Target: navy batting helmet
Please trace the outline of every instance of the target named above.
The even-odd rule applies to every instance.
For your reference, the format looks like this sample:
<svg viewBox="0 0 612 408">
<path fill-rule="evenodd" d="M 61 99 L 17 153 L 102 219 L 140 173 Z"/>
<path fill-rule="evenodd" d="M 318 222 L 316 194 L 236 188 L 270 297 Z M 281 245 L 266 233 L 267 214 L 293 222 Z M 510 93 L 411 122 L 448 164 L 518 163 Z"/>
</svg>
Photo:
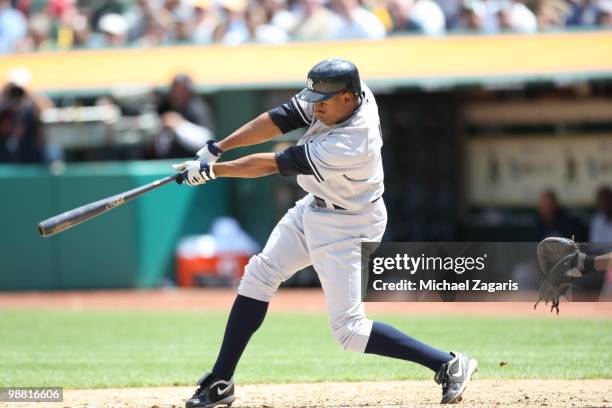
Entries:
<svg viewBox="0 0 612 408">
<path fill-rule="evenodd" d="M 352 62 L 342 59 L 327 59 L 316 64 L 309 72 L 307 78 L 307 87 L 298 94 L 298 98 L 304 101 L 311 102 L 318 102 L 326 100 L 341 92 L 348 91 L 360 96 L 361 92 L 361 84 L 358 70 Z"/>
</svg>

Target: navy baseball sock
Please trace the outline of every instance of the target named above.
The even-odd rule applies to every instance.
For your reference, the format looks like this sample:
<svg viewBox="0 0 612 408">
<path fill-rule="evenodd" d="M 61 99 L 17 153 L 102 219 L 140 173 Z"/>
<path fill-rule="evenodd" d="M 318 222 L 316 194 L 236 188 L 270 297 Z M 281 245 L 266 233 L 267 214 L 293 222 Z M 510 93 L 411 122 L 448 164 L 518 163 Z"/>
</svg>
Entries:
<svg viewBox="0 0 612 408">
<path fill-rule="evenodd" d="M 436 371 L 445 363 L 454 357 L 449 353 L 441 351 L 419 341 L 401 332 L 390 325 L 378 322 L 374 322 L 368 342 L 366 346 L 365 353 L 374 354 L 415 362 Z"/>
<path fill-rule="evenodd" d="M 225 380 L 229 380 L 233 375 L 239 360 L 252 335 L 261 325 L 265 317 L 269 303 L 250 298 L 242 295 L 237 295 L 229 316 L 221 348 L 216 362 L 212 370 L 215 375 Z"/>
</svg>

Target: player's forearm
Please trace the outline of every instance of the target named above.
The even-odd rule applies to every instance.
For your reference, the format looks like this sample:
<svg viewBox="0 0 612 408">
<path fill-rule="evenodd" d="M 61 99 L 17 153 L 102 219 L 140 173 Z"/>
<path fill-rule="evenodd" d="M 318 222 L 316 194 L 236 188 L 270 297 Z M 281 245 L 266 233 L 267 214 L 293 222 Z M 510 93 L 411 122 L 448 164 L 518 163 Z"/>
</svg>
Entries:
<svg viewBox="0 0 612 408">
<path fill-rule="evenodd" d="M 238 147 L 248 146 L 258 144 L 269 140 L 282 133 L 281 131 L 274 123 L 267 112 L 266 112 L 242 126 L 224 139 L 218 142 L 218 147 L 224 151 L 228 151 Z"/>
<path fill-rule="evenodd" d="M 213 169 L 216 177 L 227 177 L 254 178 L 264 176 L 271 174 L 278 173 L 278 168 L 274 153 L 260 153 L 258 154 L 252 154 L 236 160 L 225 162 L 218 162 L 214 164 Z"/>
<path fill-rule="evenodd" d="M 605 272 L 612 268 L 612 252 L 600 255 L 591 255 L 581 252 L 579 252 L 576 257 L 576 262 L 575 266 L 578 270 L 580 272 L 581 276 L 595 272 Z"/>
<path fill-rule="evenodd" d="M 595 270 L 599 271 L 604 272 L 612 268 L 612 252 L 597 256 L 594 259 L 594 266 Z"/>
</svg>

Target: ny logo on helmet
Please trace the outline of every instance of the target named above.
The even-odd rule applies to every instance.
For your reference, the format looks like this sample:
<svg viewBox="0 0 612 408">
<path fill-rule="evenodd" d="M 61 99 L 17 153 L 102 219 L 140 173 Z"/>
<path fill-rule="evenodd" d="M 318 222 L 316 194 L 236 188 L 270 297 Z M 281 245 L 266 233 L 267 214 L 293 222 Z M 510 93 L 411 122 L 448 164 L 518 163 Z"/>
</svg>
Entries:
<svg viewBox="0 0 612 408">
<path fill-rule="evenodd" d="M 308 78 L 307 81 L 307 87 L 309 90 L 313 90 L 313 82 L 312 78 Z"/>
</svg>

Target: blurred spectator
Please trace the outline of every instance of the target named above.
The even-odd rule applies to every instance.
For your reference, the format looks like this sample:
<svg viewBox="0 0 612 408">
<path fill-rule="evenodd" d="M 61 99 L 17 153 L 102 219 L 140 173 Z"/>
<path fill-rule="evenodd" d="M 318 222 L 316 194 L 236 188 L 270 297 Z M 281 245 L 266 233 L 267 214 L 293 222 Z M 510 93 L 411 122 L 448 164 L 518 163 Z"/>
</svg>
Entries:
<svg viewBox="0 0 612 408">
<path fill-rule="evenodd" d="M 60 19 L 67 14 L 69 14 L 75 10 L 76 5 L 74 0 L 49 0 L 47 4 L 45 11 L 46 13 L 56 19 Z M 106 2 L 111 4 L 112 2 Z"/>
<path fill-rule="evenodd" d="M 468 0 L 463 2 L 458 21 L 455 27 L 462 30 L 475 31 L 484 31 L 486 15 L 487 13 L 486 5 L 483 1 L 473 0 Z"/>
<path fill-rule="evenodd" d="M 591 221 L 589 235 L 589 241 L 595 243 L 612 243 L 612 190 L 608 187 L 601 187 L 597 193 L 596 200 L 596 212 Z"/>
<path fill-rule="evenodd" d="M 106 0 L 102 1 L 98 0 L 90 1 L 92 0 L 80 0 L 81 4 L 89 9 L 90 9 L 90 25 L 95 28 L 100 28 L 100 24 L 103 17 L 109 14 L 120 15 L 122 16 L 127 10 L 127 2 L 120 0 Z M 74 0 L 52 0 L 52 3 L 67 4 L 74 3 Z"/>
<path fill-rule="evenodd" d="M 600 9 L 598 16 L 597 23 L 600 27 L 610 29 L 608 28 L 612 28 L 612 0 L 602 0 L 599 4 Z"/>
<path fill-rule="evenodd" d="M 339 16 L 327 8 L 323 4 L 323 0 L 300 0 L 297 5 L 296 9 L 299 16 L 299 20 L 296 26 L 292 32 L 294 38 L 300 40 L 305 40 L 309 41 L 316 40 L 328 40 L 334 37 L 337 28 L 342 22 Z"/>
<path fill-rule="evenodd" d="M 599 14 L 599 8 L 598 8 L 595 0 L 571 0 L 570 12 L 566 22 L 566 26 L 591 26 L 596 24 Z"/>
<path fill-rule="evenodd" d="M 393 30 L 397 32 L 404 32 L 409 31 L 429 35 L 439 35 L 444 33 L 446 28 L 446 19 L 440 6 L 434 0 L 390 0 L 389 5 L 389 10 L 393 20 Z"/>
<path fill-rule="evenodd" d="M 0 162 L 19 163 L 31 163 L 43 161 L 44 142 L 42 133 L 43 129 L 40 121 L 39 110 L 34 100 L 27 91 L 27 87 L 30 81 L 30 74 L 26 69 L 21 68 L 10 71 L 7 83 L 0 94 Z"/>
<path fill-rule="evenodd" d="M 249 37 L 249 33 L 246 18 L 247 0 L 221 0 L 220 6 L 221 5 L 223 12 L 223 22 L 217 27 L 213 36 L 216 39 L 227 45 L 237 45 L 242 43 Z"/>
<path fill-rule="evenodd" d="M 137 0 L 135 3 L 124 15 L 128 24 L 128 41 L 132 42 L 136 42 L 144 37 L 151 23 L 151 20 L 154 20 L 157 12 L 152 0 Z"/>
<path fill-rule="evenodd" d="M 272 24 L 273 13 L 266 12 L 262 5 L 256 2 L 249 3 L 245 0 L 223 0 L 221 4 L 225 12 L 225 21 L 219 26 L 220 30 L 218 34 L 223 34 L 221 42 L 228 45 L 237 45 L 252 42 L 256 42 L 264 44 L 281 44 L 289 41 L 289 36 L 285 30 L 279 25 Z"/>
<path fill-rule="evenodd" d="M 392 18 L 388 2 L 387 0 L 371 0 L 369 1 L 365 0 L 364 4 L 380 21 L 383 25 L 386 31 L 389 32 L 393 31 L 393 18 Z"/>
<path fill-rule="evenodd" d="M 32 15 L 38 13 L 42 12 L 44 10 L 45 2 L 44 0 L 15 0 L 11 2 L 16 10 L 20 11 L 22 14 L 28 18 Z"/>
<path fill-rule="evenodd" d="M 537 31 L 538 27 L 536 16 L 525 4 L 515 0 L 502 0 L 498 16 L 500 29 L 503 31 L 507 31 L 523 33 L 532 33 Z"/>
<path fill-rule="evenodd" d="M 82 14 L 75 14 L 71 20 L 71 25 L 73 32 L 73 47 L 76 48 L 90 47 L 91 41 L 91 31 L 87 21 L 87 17 Z"/>
<path fill-rule="evenodd" d="M 19 45 L 19 50 L 26 51 L 49 50 L 54 48 L 54 41 L 52 37 L 52 20 L 47 14 L 39 13 L 30 17 L 28 24 L 28 33 L 27 37 L 23 39 Z"/>
<path fill-rule="evenodd" d="M 334 9 L 341 15 L 341 23 L 337 28 L 333 37 L 336 39 L 380 39 L 385 37 L 385 28 L 378 18 L 372 13 L 361 6 L 358 0 L 333 0 Z"/>
<path fill-rule="evenodd" d="M 170 23 L 166 25 L 170 28 L 169 33 L 170 42 L 175 43 L 185 43 L 191 41 L 191 34 L 194 24 L 194 9 L 192 1 L 170 0 L 165 0 L 161 9 L 160 14 L 164 15 L 164 19 Z"/>
<path fill-rule="evenodd" d="M 611 252 L 612 250 L 612 191 L 609 187 L 605 186 L 599 189 L 596 195 L 596 211 L 591 220 L 589 232 L 589 253 L 592 255 L 599 255 Z M 587 289 L 601 291 L 602 298 L 609 297 L 612 292 L 612 269 L 608 269 L 605 274 L 590 274 L 580 279 L 579 283 L 579 287 Z"/>
<path fill-rule="evenodd" d="M 196 0 L 194 4 L 194 27 L 191 36 L 192 41 L 197 44 L 208 44 L 212 43 L 214 39 L 213 36 L 215 29 L 221 22 L 221 18 L 212 0 Z"/>
<path fill-rule="evenodd" d="M 174 31 L 173 35 L 172 42 L 177 44 L 190 43 L 191 41 L 191 35 L 193 28 L 194 23 L 191 15 L 184 14 L 177 17 L 174 21 Z"/>
<path fill-rule="evenodd" d="M 404 31 L 409 24 L 408 20 L 410 7 L 411 5 L 411 0 L 389 0 L 388 5 L 388 9 L 392 19 L 393 31 Z"/>
<path fill-rule="evenodd" d="M 272 24 L 270 19 L 271 15 L 266 13 L 265 9 L 255 3 L 253 3 L 248 7 L 246 15 L 248 32 L 248 37 L 243 42 L 256 42 L 266 44 L 281 44 L 289 41 L 289 36 L 285 30 L 279 26 Z"/>
<path fill-rule="evenodd" d="M 498 15 L 500 8 L 500 4 L 498 1 L 484 0 L 463 0 L 460 7 L 458 18 L 453 20 L 450 25 L 446 24 L 452 30 L 463 30 L 488 33 L 494 33 L 499 31 L 500 25 Z"/>
<path fill-rule="evenodd" d="M 408 18 L 409 24 L 408 30 L 415 31 L 427 35 L 441 35 L 445 33 L 446 22 L 444 14 L 440 6 L 434 0 L 415 0 L 410 9 Z"/>
<path fill-rule="evenodd" d="M 286 43 L 289 39 L 287 32 L 281 28 L 272 24 L 269 20 L 270 16 L 263 7 L 255 3 L 251 3 L 244 12 L 240 8 L 233 9 L 229 9 L 229 20 L 230 24 L 222 42 L 228 45 L 235 45 L 253 42 L 268 44 L 279 44 Z M 233 1 L 225 3 L 226 7 L 232 7 L 236 6 Z"/>
<path fill-rule="evenodd" d="M 459 25 L 459 23 L 461 16 L 461 12 L 463 4 L 462 0 L 436 0 L 437 4 L 439 5 L 442 10 L 445 17 L 447 31 L 450 30 Z"/>
<path fill-rule="evenodd" d="M 601 244 L 594 246 L 599 253 L 609 252 L 612 241 L 612 190 L 608 187 L 603 187 L 598 190 L 596 198 L 596 212 L 591 221 L 589 236 L 589 241 L 594 244 Z M 601 297 L 609 299 L 612 298 L 612 269 L 609 269 L 605 275 Z"/>
<path fill-rule="evenodd" d="M 283 32 L 288 33 L 294 29 L 298 22 L 298 18 L 296 14 L 291 12 L 287 9 L 287 0 L 263 0 L 262 5 L 267 15 L 266 21 L 270 24 L 282 30 Z"/>
<path fill-rule="evenodd" d="M 190 77 L 183 74 L 174 77 L 168 95 L 159 101 L 157 110 L 160 116 L 164 129 L 154 142 L 154 157 L 159 158 L 184 157 L 193 156 L 207 141 L 213 137 L 214 127 L 212 116 L 209 107 L 202 98 L 195 94 L 194 85 Z"/>
<path fill-rule="evenodd" d="M 141 36 L 136 39 L 135 43 L 140 46 L 155 46 L 172 43 L 174 23 L 170 14 L 162 10 L 154 9 L 150 9 L 144 16 L 143 25 L 143 32 Z"/>
<path fill-rule="evenodd" d="M 23 14 L 11 6 L 11 2 L 7 0 L 0 0 L 0 53 L 5 53 L 14 51 L 18 45 L 25 37 L 27 33 L 27 22 Z"/>
<path fill-rule="evenodd" d="M 149 46 L 186 43 L 205 44 L 219 43 L 233 45 L 251 42 L 270 43 L 282 43 L 291 40 L 370 39 L 383 38 L 387 32 L 401 33 L 416 32 L 428 35 L 442 35 L 448 31 L 461 30 L 489 33 L 502 31 L 528 33 L 560 29 L 570 26 L 612 27 L 612 0 L 132 0 L 128 2 L 117 0 L 102 1 L 80 0 L 0 0 L 0 52 L 29 51 L 85 47 L 94 48 L 130 45 Z"/>
<path fill-rule="evenodd" d="M 555 236 L 560 237 L 570 238 L 574 237 L 575 241 L 584 241 L 584 232 L 577 220 L 567 214 L 566 210 L 560 206 L 556 193 L 551 190 L 545 190 L 540 196 L 538 206 L 538 218 L 536 228 L 535 241 L 539 241 L 547 237 Z"/>
<path fill-rule="evenodd" d="M 538 28 L 544 31 L 554 29 L 559 29 L 563 27 L 570 11 L 569 5 L 564 0 L 543 0 L 538 2 L 537 15 Z"/>
<path fill-rule="evenodd" d="M 56 0 L 50 2 L 47 7 L 46 14 L 54 17 L 55 47 L 59 49 L 69 49 L 74 47 L 74 30 L 72 26 L 72 21 L 79 13 L 75 6 L 74 1 L 64 0 Z"/>
<path fill-rule="evenodd" d="M 99 21 L 99 28 L 103 35 L 103 47 L 115 47 L 127 45 L 129 27 L 126 18 L 119 14 L 110 13 L 101 17 Z"/>
</svg>

